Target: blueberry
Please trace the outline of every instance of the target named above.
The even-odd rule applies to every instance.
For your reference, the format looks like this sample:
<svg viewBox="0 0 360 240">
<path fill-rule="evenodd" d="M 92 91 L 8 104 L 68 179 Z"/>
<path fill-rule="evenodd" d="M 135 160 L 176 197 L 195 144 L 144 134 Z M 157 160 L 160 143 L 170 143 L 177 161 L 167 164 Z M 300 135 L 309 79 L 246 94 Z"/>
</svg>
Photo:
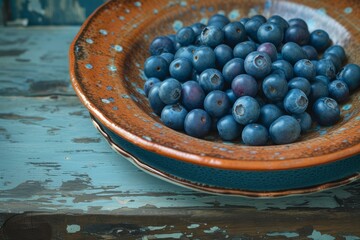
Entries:
<svg viewBox="0 0 360 240">
<path fill-rule="evenodd" d="M 194 32 L 196 36 L 201 34 L 202 30 L 207 26 L 205 24 L 198 22 L 196 23 L 195 23 L 190 26 Z"/>
<path fill-rule="evenodd" d="M 222 43 L 223 43 L 224 39 L 224 33 L 221 28 L 214 26 L 206 26 L 201 33 L 201 43 L 205 45 L 213 48 Z"/>
<path fill-rule="evenodd" d="M 163 109 L 161 113 L 161 120 L 166 126 L 175 130 L 183 130 L 185 118 L 188 112 L 182 105 L 178 104 L 173 104 L 175 105 L 166 105 Z"/>
<path fill-rule="evenodd" d="M 309 43 L 310 34 L 308 30 L 302 27 L 296 26 L 290 26 L 286 31 L 284 37 L 284 41 L 287 42 L 292 42 L 296 43 L 301 46 L 306 45 Z"/>
<path fill-rule="evenodd" d="M 186 46 L 191 45 L 195 40 L 196 35 L 195 34 L 195 33 L 191 27 L 183 27 L 177 32 L 176 37 L 176 41 L 181 44 L 179 45 Z"/>
<path fill-rule="evenodd" d="M 160 99 L 159 94 L 159 90 L 161 83 L 159 84 L 155 84 L 150 90 L 148 96 L 149 103 L 153 111 L 158 115 L 160 115 L 162 111 L 166 104 Z"/>
<path fill-rule="evenodd" d="M 174 54 L 165 52 L 159 55 L 161 56 L 161 57 L 165 59 L 168 64 L 170 65 L 170 64 L 174 59 Z"/>
<path fill-rule="evenodd" d="M 293 114 L 299 114 L 305 112 L 306 108 L 307 110 L 308 103 L 308 99 L 305 93 L 299 89 L 291 89 L 287 94 L 284 99 L 284 107 L 287 112 Z"/>
<path fill-rule="evenodd" d="M 216 56 L 214 52 L 210 47 L 203 46 L 198 48 L 194 51 L 192 60 L 193 64 L 193 68 L 194 67 L 196 71 L 200 73 L 206 69 L 211 68 L 215 68 L 216 64 Z"/>
<path fill-rule="evenodd" d="M 263 78 L 268 75 L 271 71 L 272 64 L 269 55 L 263 52 L 260 52 L 256 51 L 251 53 L 245 58 L 244 64 L 244 68 L 246 72 L 247 73 L 258 79 Z"/>
<path fill-rule="evenodd" d="M 235 21 L 236 22 L 227 23 L 229 24 L 225 25 L 223 29 L 224 33 L 224 42 L 231 47 L 233 47 L 237 44 L 246 40 L 247 40 L 247 37 L 245 28 L 243 24 Z"/>
<path fill-rule="evenodd" d="M 182 96 L 181 101 L 182 105 L 188 110 L 190 110 L 203 107 L 203 103 L 205 98 L 205 94 L 198 82 L 194 81 L 188 81 L 184 83 L 183 82 L 181 96 Z"/>
<path fill-rule="evenodd" d="M 327 97 L 329 94 L 327 85 L 320 81 L 317 81 L 311 84 L 311 89 L 309 97 L 309 99 L 311 102 L 315 102 L 318 99 L 323 97 Z"/>
<path fill-rule="evenodd" d="M 300 77 L 302 77 L 307 79 L 310 81 L 311 81 L 315 78 L 316 74 L 316 69 L 312 62 L 310 60 L 306 59 L 302 59 L 298 61 L 297 61 L 294 66 L 294 72 L 295 76 Z"/>
<path fill-rule="evenodd" d="M 283 32 L 286 31 L 286 30 L 289 26 L 288 22 L 285 19 L 278 15 L 273 15 L 266 21 L 277 24 L 282 30 Z"/>
<path fill-rule="evenodd" d="M 200 74 L 199 82 L 200 86 L 201 86 L 205 93 L 207 93 L 214 90 L 222 90 L 224 85 L 224 79 L 221 72 L 216 69 L 210 68 L 205 70 Z"/>
<path fill-rule="evenodd" d="M 271 125 L 269 129 L 269 134 L 272 141 L 276 144 L 287 144 L 295 142 L 300 136 L 301 128 L 301 127 L 299 123 L 294 117 L 287 115 L 283 115 L 274 121 Z"/>
<path fill-rule="evenodd" d="M 159 96 L 162 102 L 163 102 L 166 104 L 174 104 L 178 102 L 180 100 L 182 87 L 180 82 L 177 80 L 173 78 L 168 78 L 161 83 L 159 90 Z"/>
<path fill-rule="evenodd" d="M 288 61 L 284 60 L 278 60 L 272 63 L 272 71 L 275 71 L 280 70 L 285 74 L 285 78 L 288 80 L 292 79 L 294 75 L 293 68 L 293 67 Z"/>
<path fill-rule="evenodd" d="M 265 23 L 267 20 L 265 16 L 258 14 L 253 16 L 252 15 L 251 19 L 260 21 L 261 23 Z"/>
<path fill-rule="evenodd" d="M 240 124 L 235 121 L 234 117 L 230 114 L 231 115 L 227 115 L 218 120 L 217 125 L 217 130 L 219 134 L 220 138 L 226 141 L 231 141 L 236 139 L 241 136 L 242 127 Z"/>
<path fill-rule="evenodd" d="M 233 58 L 224 65 L 222 72 L 224 79 L 227 83 L 231 83 L 236 76 L 241 74 L 245 73 L 244 64 L 244 60 L 240 58 Z"/>
<path fill-rule="evenodd" d="M 352 91 L 356 89 L 360 86 L 360 66 L 356 64 L 346 64 L 340 71 L 337 77 L 339 80 L 344 81 L 347 85 L 350 91 Z"/>
<path fill-rule="evenodd" d="M 254 123 L 250 123 L 252 124 L 247 124 L 244 128 L 242 132 L 242 138 L 243 142 L 247 145 L 255 146 L 259 146 L 266 145 L 267 141 L 268 141 L 269 135 L 267 128 L 260 124 Z"/>
<path fill-rule="evenodd" d="M 160 36 L 155 38 L 154 38 L 150 45 L 150 51 L 151 55 L 159 55 L 162 53 L 166 52 L 173 53 L 175 52 L 174 43 L 169 37 L 165 36 Z"/>
<path fill-rule="evenodd" d="M 290 19 L 288 22 L 289 26 L 292 26 L 301 27 L 305 29 L 308 29 L 308 25 L 307 24 L 303 19 L 299 18 L 292 18 L 294 19 Z"/>
<path fill-rule="evenodd" d="M 153 77 L 157 78 L 161 80 L 165 79 L 169 74 L 169 65 L 165 59 L 159 56 L 152 56 L 148 58 L 147 58 L 144 65 L 144 71 L 145 75 L 149 78 Z"/>
<path fill-rule="evenodd" d="M 247 96 L 255 97 L 258 91 L 258 86 L 257 82 L 251 75 L 245 74 L 240 74 L 234 78 L 231 84 L 231 88 L 234 93 L 236 97 Z"/>
<path fill-rule="evenodd" d="M 336 69 L 332 61 L 328 59 L 321 59 L 317 62 L 316 69 L 316 74 L 318 75 L 322 75 L 327 77 L 331 80 L 335 78 L 336 76 Z"/>
<path fill-rule="evenodd" d="M 285 60 L 291 63 L 291 64 L 295 64 L 298 61 L 302 59 L 306 59 L 307 57 L 306 52 L 297 44 L 293 42 L 288 42 L 282 47 L 281 52 L 284 60 Z"/>
<path fill-rule="evenodd" d="M 246 42 L 242 42 L 236 45 L 233 50 L 233 54 L 235 58 L 240 58 L 245 59 L 248 54 L 254 51 L 256 51 L 257 48 L 255 43 L 250 41 L 244 41 Z"/>
<path fill-rule="evenodd" d="M 277 60 L 277 50 L 274 44 L 273 44 L 269 42 L 265 43 L 263 43 L 258 46 L 257 51 L 262 52 L 264 52 L 268 54 L 271 59 L 272 63 L 273 62 Z"/>
<path fill-rule="evenodd" d="M 310 45 L 306 45 L 302 46 L 302 48 L 306 53 L 308 57 L 308 59 L 313 60 L 317 60 L 319 58 L 317 50 L 312 46 Z"/>
<path fill-rule="evenodd" d="M 257 33 L 257 37 L 259 42 L 262 43 L 268 42 L 273 44 L 276 46 L 278 46 L 282 41 L 284 36 L 283 31 L 283 30 L 281 27 L 274 23 L 263 23 L 259 28 Z"/>
<path fill-rule="evenodd" d="M 341 69 L 342 65 L 341 59 L 339 57 L 332 53 L 327 53 L 323 55 L 324 60 L 325 59 L 327 59 L 331 60 L 334 65 L 334 66 L 336 70 L 337 73 L 340 69 Z"/>
<path fill-rule="evenodd" d="M 217 46 L 216 46 L 214 50 L 215 55 L 216 59 L 216 65 L 218 69 L 222 69 L 225 64 L 230 60 L 233 59 L 233 49 L 227 45 L 225 44 L 221 44 Z"/>
<path fill-rule="evenodd" d="M 208 25 L 219 25 L 219 23 L 224 26 L 229 23 L 230 23 L 230 21 L 225 15 L 221 14 L 215 14 L 211 16 L 208 21 Z"/>
<path fill-rule="evenodd" d="M 301 132 L 305 132 L 309 130 L 310 130 L 312 123 L 312 119 L 309 113 L 305 112 L 299 114 L 295 114 L 291 115 L 299 122 L 301 128 Z"/>
<path fill-rule="evenodd" d="M 246 22 L 250 20 L 250 18 L 246 17 L 242 18 L 238 21 L 241 23 L 245 26 Z"/>
<path fill-rule="evenodd" d="M 211 118 L 207 112 L 205 110 L 201 109 L 192 109 L 186 116 L 184 123 L 184 129 L 187 134 L 194 137 L 201 138 L 205 137 L 209 132 L 211 128 Z"/>
<path fill-rule="evenodd" d="M 346 83 L 340 80 L 334 80 L 328 85 L 329 97 L 333 98 L 335 100 L 339 103 L 341 103 L 347 101 L 349 98 L 349 89 Z"/>
<path fill-rule="evenodd" d="M 327 32 L 321 29 L 316 29 L 318 30 L 314 30 L 310 35 L 310 39 L 309 42 L 318 52 L 322 52 L 330 45 L 331 41 L 329 36 Z"/>
<path fill-rule="evenodd" d="M 260 123 L 266 127 L 269 128 L 272 123 L 278 118 L 283 115 L 284 115 L 284 113 L 279 107 L 274 104 L 265 104 L 265 105 L 261 107 L 260 112 L 259 119 L 259 123 Z"/>
<path fill-rule="evenodd" d="M 303 91 L 306 95 L 307 96 L 311 95 L 310 94 L 311 89 L 311 85 L 309 81 L 305 78 L 301 77 L 296 77 L 292 79 L 288 82 L 288 88 L 291 89 L 299 89 Z"/>
<path fill-rule="evenodd" d="M 155 78 L 151 78 L 147 79 L 144 85 L 144 91 L 146 96 L 148 97 L 150 91 L 152 87 L 156 84 L 162 82 L 159 79 Z"/>
<path fill-rule="evenodd" d="M 259 27 L 265 22 L 263 22 L 258 19 L 254 19 L 252 18 L 246 22 L 244 26 L 247 34 L 249 38 L 250 37 L 253 41 L 258 42 L 257 34 Z"/>
<path fill-rule="evenodd" d="M 216 90 L 209 92 L 206 96 L 204 102 L 204 108 L 211 117 L 215 117 L 218 118 L 222 117 L 228 113 L 230 108 L 230 101 L 226 93 L 222 91 L 218 90 Z"/>
<path fill-rule="evenodd" d="M 263 93 L 266 97 L 268 100 L 275 101 L 279 101 L 283 99 L 287 93 L 288 91 L 288 83 L 285 78 L 283 74 L 270 74 L 263 80 L 262 87 Z"/>
<path fill-rule="evenodd" d="M 331 46 L 325 50 L 324 54 L 330 53 L 335 54 L 339 59 L 340 57 L 341 62 L 344 62 L 346 59 L 346 55 L 345 51 L 343 47 L 339 45 L 334 45 L 332 46 Z"/>
<path fill-rule="evenodd" d="M 232 89 L 227 89 L 225 92 L 227 95 L 229 99 L 231 105 L 233 105 L 237 99 L 237 98 Z"/>
<path fill-rule="evenodd" d="M 190 79 L 192 76 L 193 70 L 192 66 L 192 62 L 186 58 L 177 58 L 171 62 L 169 69 L 171 77 L 172 77 L 182 82 L 183 82 Z"/>
<path fill-rule="evenodd" d="M 255 122 L 258 120 L 260 113 L 260 107 L 257 101 L 253 97 L 247 96 L 241 96 L 243 97 L 238 98 L 234 104 L 232 110 L 232 114 L 235 120 L 240 124 L 244 125 Z"/>
<path fill-rule="evenodd" d="M 330 82 L 330 79 L 328 77 L 321 75 L 319 75 L 315 77 L 314 82 L 321 82 L 327 86 Z"/>
<path fill-rule="evenodd" d="M 194 53 L 196 48 L 193 46 L 185 46 L 187 47 L 182 47 L 177 50 L 174 56 L 174 59 L 181 58 L 186 58 L 190 60 L 191 62 L 193 59 L 193 53 Z"/>
<path fill-rule="evenodd" d="M 317 100 L 314 104 L 312 108 L 314 116 L 317 122 L 321 125 L 325 126 L 329 126 L 333 125 L 338 121 L 340 120 L 340 110 L 338 104 L 334 99 L 327 97 L 322 97 Z"/>
</svg>

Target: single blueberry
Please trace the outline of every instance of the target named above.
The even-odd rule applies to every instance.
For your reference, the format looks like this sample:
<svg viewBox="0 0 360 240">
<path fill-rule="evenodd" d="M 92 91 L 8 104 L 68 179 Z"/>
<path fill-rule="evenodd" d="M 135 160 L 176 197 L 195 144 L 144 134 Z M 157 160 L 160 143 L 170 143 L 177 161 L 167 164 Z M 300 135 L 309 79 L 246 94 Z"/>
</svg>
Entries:
<svg viewBox="0 0 360 240">
<path fill-rule="evenodd" d="M 278 15 L 273 15 L 266 21 L 277 24 L 282 30 L 283 32 L 286 31 L 286 30 L 289 26 L 288 22 L 282 17 Z"/>
<path fill-rule="evenodd" d="M 160 99 L 159 95 L 159 91 L 161 83 L 157 84 L 155 84 L 150 90 L 148 96 L 148 98 L 150 106 L 154 112 L 155 114 L 160 115 L 162 111 L 166 104 Z"/>
<path fill-rule="evenodd" d="M 331 80 L 333 80 L 336 76 L 336 69 L 333 63 L 330 59 L 321 59 L 317 62 L 316 69 L 316 75 L 322 75 L 327 77 Z"/>
<path fill-rule="evenodd" d="M 319 124 L 325 126 L 329 126 L 333 125 L 340 120 L 340 110 L 338 104 L 334 99 L 327 97 L 322 97 L 317 100 L 314 104 L 312 108 L 315 119 Z"/>
<path fill-rule="evenodd" d="M 326 59 L 327 59 L 331 60 L 334 65 L 334 66 L 336 70 L 337 73 L 340 69 L 341 69 L 342 65 L 341 59 L 336 55 L 333 53 L 325 53 L 327 54 L 323 54 L 323 58 Z"/>
<path fill-rule="evenodd" d="M 284 99 L 284 107 L 287 112 L 293 114 L 299 114 L 305 112 L 306 108 L 307 110 L 308 102 L 309 102 L 307 97 L 305 93 L 302 90 L 298 89 L 291 89 L 287 94 Z"/>
<path fill-rule="evenodd" d="M 288 89 L 299 89 L 303 91 L 306 95 L 307 96 L 311 95 L 310 94 L 311 89 L 311 85 L 309 81 L 305 78 L 301 77 L 296 77 L 292 79 L 288 82 Z"/>
<path fill-rule="evenodd" d="M 251 18 L 251 19 L 246 22 L 244 26 L 248 37 L 250 37 L 253 41 L 258 42 L 257 34 L 259 27 L 265 22 L 263 22 L 258 19 Z"/>
<path fill-rule="evenodd" d="M 179 45 L 186 46 L 191 45 L 195 41 L 195 37 L 196 37 L 195 33 L 191 27 L 183 27 L 177 32 L 176 37 L 176 41 L 181 44 Z"/>
<path fill-rule="evenodd" d="M 264 78 L 266 76 L 271 72 L 272 63 L 270 58 L 268 54 L 267 53 L 255 51 L 251 53 L 245 58 L 244 65 L 245 72 L 252 76 L 258 79 Z"/>
<path fill-rule="evenodd" d="M 268 100 L 275 101 L 279 101 L 283 99 L 287 93 L 288 91 L 288 83 L 285 78 L 283 74 L 270 74 L 263 80 L 262 87 L 263 93 Z"/>
<path fill-rule="evenodd" d="M 201 43 L 205 45 L 213 48 L 222 43 L 223 43 L 224 39 L 224 33 L 221 28 L 214 26 L 206 26 L 201 33 Z"/>
<path fill-rule="evenodd" d="M 343 47 L 339 45 L 333 45 L 331 46 L 325 50 L 324 54 L 330 53 L 335 54 L 339 59 L 340 57 L 341 62 L 344 62 L 346 59 L 346 55 L 345 51 Z"/>
<path fill-rule="evenodd" d="M 312 125 L 312 119 L 310 114 L 306 112 L 304 112 L 299 114 L 295 114 L 291 115 L 299 122 L 301 128 L 301 132 L 305 132 L 309 130 L 311 130 L 310 129 Z"/>
<path fill-rule="evenodd" d="M 328 85 L 329 97 L 333 98 L 335 100 L 339 103 L 341 103 L 347 101 L 349 98 L 349 89 L 346 83 L 340 80 L 334 80 Z"/>
<path fill-rule="evenodd" d="M 196 23 L 195 23 L 190 26 L 194 32 L 196 36 L 201 34 L 202 30 L 207 26 L 205 24 L 198 22 Z"/>
<path fill-rule="evenodd" d="M 229 61 L 232 59 L 233 59 L 233 49 L 227 45 L 225 44 L 221 44 L 217 46 L 216 46 L 214 50 L 215 55 L 216 59 L 216 65 L 218 69 L 222 70 L 223 66 Z"/>
<path fill-rule="evenodd" d="M 250 18 L 246 17 L 242 18 L 238 21 L 241 23 L 245 26 L 246 22 L 250 20 Z"/>
<path fill-rule="evenodd" d="M 235 121 L 234 117 L 230 114 L 223 117 L 217 121 L 217 130 L 219 134 L 220 138 L 226 141 L 231 141 L 236 139 L 240 137 L 242 129 L 242 126 L 238 123 Z"/>
<path fill-rule="evenodd" d="M 273 44 L 269 42 L 265 42 L 267 43 L 263 43 L 258 46 L 257 51 L 262 52 L 264 52 L 268 54 L 271 59 L 272 62 L 275 62 L 277 59 L 277 50 L 274 44 Z"/>
<path fill-rule="evenodd" d="M 323 52 L 329 46 L 331 42 L 330 38 L 327 32 L 321 29 L 316 29 L 318 30 L 314 30 L 310 35 L 309 43 L 319 52 Z"/>
<path fill-rule="evenodd" d="M 196 49 L 196 47 L 194 46 L 185 46 L 187 47 L 182 47 L 177 50 L 174 56 L 174 59 L 181 58 L 186 58 L 190 60 L 191 62 L 193 59 L 193 55 Z"/>
<path fill-rule="evenodd" d="M 246 41 L 239 43 L 235 46 L 233 50 L 233 54 L 235 58 L 240 58 L 245 59 L 248 54 L 254 51 L 256 51 L 257 48 L 255 43 L 251 41 Z"/>
<path fill-rule="evenodd" d="M 161 113 L 161 120 L 166 126 L 175 130 L 183 130 L 185 118 L 188 112 L 182 105 L 178 104 L 173 104 L 175 105 L 166 105 L 163 109 Z"/>
<path fill-rule="evenodd" d="M 178 102 L 180 100 L 182 87 L 181 83 L 177 80 L 173 78 L 168 78 L 161 83 L 159 90 L 159 96 L 163 103 L 164 102 L 166 104 L 174 104 Z"/>
<path fill-rule="evenodd" d="M 253 16 L 252 15 L 251 19 L 260 21 L 262 23 L 266 23 L 267 20 L 265 16 L 258 14 L 257 14 Z"/>
<path fill-rule="evenodd" d="M 148 97 L 150 91 L 152 87 L 156 84 L 162 82 L 159 79 L 155 78 L 151 78 L 147 79 L 144 85 L 144 91 L 146 96 Z"/>
<path fill-rule="evenodd" d="M 170 74 L 172 77 L 182 82 L 186 81 L 190 79 L 191 79 L 193 71 L 192 62 L 186 58 L 180 57 L 182 58 L 178 58 L 172 61 L 169 68 Z"/>
<path fill-rule="evenodd" d="M 144 71 L 145 75 L 149 78 L 153 77 L 157 78 L 161 80 L 165 79 L 169 74 L 169 65 L 167 61 L 163 58 L 160 56 L 149 56 L 151 57 L 147 58 L 144 64 Z"/>
<path fill-rule="evenodd" d="M 296 43 L 292 42 L 288 42 L 282 47 L 281 52 L 284 60 L 285 60 L 291 63 L 291 64 L 295 64 L 298 61 L 302 59 L 307 59 L 307 55 L 305 51 Z"/>
<path fill-rule="evenodd" d="M 245 74 L 240 74 L 234 78 L 231 84 L 231 88 L 234 93 L 236 97 L 247 96 L 255 97 L 257 94 L 258 90 L 258 86 L 257 82 L 251 75 Z"/>
<path fill-rule="evenodd" d="M 269 129 L 269 134 L 272 141 L 276 144 L 287 144 L 295 142 L 300 136 L 301 131 L 301 127 L 299 123 L 294 117 L 287 115 L 283 115 L 274 121 L 271 125 Z"/>
<path fill-rule="evenodd" d="M 244 64 L 244 60 L 240 58 L 233 58 L 224 65 L 222 72 L 224 79 L 227 83 L 231 83 L 236 76 L 241 74 L 245 73 Z"/>
<path fill-rule="evenodd" d="M 265 127 L 269 128 L 272 123 L 278 118 L 283 115 L 284 115 L 284 113 L 279 107 L 274 104 L 266 104 L 261 107 L 260 112 L 259 118 L 258 122 L 265 126 Z"/>
<path fill-rule="evenodd" d="M 288 61 L 284 60 L 278 60 L 272 63 L 272 72 L 280 70 L 285 74 L 285 78 L 288 80 L 292 79 L 294 75 L 293 68 L 293 67 Z"/>
<path fill-rule="evenodd" d="M 160 36 L 155 38 L 154 38 L 150 45 L 150 51 L 151 55 L 159 55 L 162 53 L 166 52 L 173 53 L 175 52 L 174 43 L 169 37 L 165 36 Z"/>
<path fill-rule="evenodd" d="M 216 90 L 209 92 L 206 96 L 204 102 L 204 108 L 207 113 L 212 117 L 220 118 L 227 114 L 228 113 L 231 106 L 230 101 L 226 93 L 222 91 L 218 90 Z"/>
<path fill-rule="evenodd" d="M 200 75 L 199 82 L 200 86 L 201 86 L 205 93 L 209 93 L 210 91 L 217 90 L 222 90 L 224 85 L 224 79 L 221 72 L 216 69 L 211 68 L 204 70 Z"/>
<path fill-rule="evenodd" d="M 205 110 L 201 109 L 192 109 L 186 116 L 184 123 L 184 129 L 187 134 L 194 137 L 201 138 L 205 137 L 209 132 L 211 128 L 211 118 L 207 112 Z"/>
<path fill-rule="evenodd" d="M 214 52 L 210 47 L 202 46 L 200 47 L 199 47 L 194 51 L 192 60 L 193 64 L 193 66 L 198 73 L 200 73 L 206 69 L 211 68 L 215 68 L 216 66 L 216 56 Z"/>
<path fill-rule="evenodd" d="M 311 89 L 309 97 L 310 102 L 314 103 L 317 99 L 324 97 L 327 97 L 329 94 L 327 85 L 320 81 L 315 81 L 315 82 L 311 84 Z"/>
<path fill-rule="evenodd" d="M 181 96 L 182 96 L 181 101 L 182 105 L 188 110 L 190 111 L 190 110 L 203 107 L 203 103 L 205 98 L 205 94 L 198 82 L 194 81 L 188 81 L 184 83 L 183 82 Z"/>
<path fill-rule="evenodd" d="M 219 14 L 215 14 L 210 17 L 208 21 L 208 25 L 214 24 L 215 23 L 217 24 L 219 22 L 223 24 L 224 26 L 229 23 L 230 23 L 230 21 L 225 15 L 221 14 L 217 13 Z"/>
<path fill-rule="evenodd" d="M 260 113 L 260 107 L 258 103 L 255 98 L 248 96 L 243 96 L 239 98 L 238 98 L 234 104 L 232 110 L 232 114 L 235 120 L 240 124 L 244 125 L 255 122 L 258 120 Z"/>
<path fill-rule="evenodd" d="M 302 48 L 306 53 L 308 57 L 308 59 L 313 60 L 318 60 L 319 56 L 317 51 L 313 46 L 309 45 L 306 45 L 302 46 Z"/>
<path fill-rule="evenodd" d="M 288 21 L 289 27 L 292 26 L 301 27 L 307 29 L 308 29 L 308 25 L 307 24 L 303 19 L 299 18 L 295 18 L 291 19 Z"/>
<path fill-rule="evenodd" d="M 284 35 L 284 41 L 287 42 L 293 42 L 301 46 L 306 45 L 309 43 L 310 35 L 309 31 L 306 29 L 302 27 L 296 26 L 290 26 L 286 31 Z"/>
<path fill-rule="evenodd" d="M 360 66 L 356 64 L 347 64 L 341 69 L 337 77 L 340 80 L 346 83 L 350 91 L 352 91 L 356 89 L 360 86 Z"/>
<path fill-rule="evenodd" d="M 224 40 L 225 44 L 226 44 L 233 48 L 238 43 L 246 41 L 247 39 L 246 31 L 244 25 L 241 23 L 236 21 L 234 22 L 229 23 L 223 28 L 224 34 Z"/>
<path fill-rule="evenodd" d="M 244 144 L 252 146 L 261 146 L 266 145 L 267 141 L 268 141 L 269 135 L 267 128 L 260 124 L 254 123 L 250 123 L 252 124 L 247 124 L 244 128 L 242 132 L 242 139 L 244 143 Z"/>
<path fill-rule="evenodd" d="M 297 61 L 294 66 L 294 72 L 295 76 L 300 77 L 302 77 L 307 79 L 310 81 L 311 81 L 315 78 L 316 74 L 316 69 L 312 62 L 310 60 L 306 59 L 302 59 L 298 61 Z"/>
<path fill-rule="evenodd" d="M 278 46 L 282 41 L 284 36 L 283 31 L 283 30 L 281 27 L 274 23 L 263 23 L 259 28 L 257 34 L 258 41 L 261 43 L 264 43 L 268 42 L 273 44 L 276 46 Z"/>
</svg>

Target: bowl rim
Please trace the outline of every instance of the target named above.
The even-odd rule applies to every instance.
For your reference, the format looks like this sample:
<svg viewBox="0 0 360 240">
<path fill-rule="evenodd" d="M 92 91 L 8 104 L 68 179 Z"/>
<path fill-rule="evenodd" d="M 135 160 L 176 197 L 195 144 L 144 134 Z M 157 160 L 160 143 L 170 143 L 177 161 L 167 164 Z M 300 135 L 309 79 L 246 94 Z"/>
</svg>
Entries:
<svg viewBox="0 0 360 240">
<path fill-rule="evenodd" d="M 83 33 L 87 28 L 93 19 L 102 9 L 116 0 L 112 0 L 104 3 L 97 8 L 85 21 L 70 45 L 69 52 L 69 67 L 71 83 L 78 97 L 82 103 L 95 118 L 116 134 L 128 141 L 148 151 L 154 152 L 160 155 L 174 159 L 191 163 L 196 165 L 233 170 L 247 170 L 258 171 L 279 170 L 283 170 L 310 167 L 329 163 L 350 157 L 359 154 L 360 150 L 360 142 L 347 148 L 342 149 L 338 151 L 316 156 L 308 157 L 303 157 L 287 159 L 269 159 L 263 160 L 233 159 L 219 158 L 211 156 L 200 156 L 195 154 L 182 152 L 181 150 L 164 146 L 147 140 L 124 129 L 113 122 L 87 97 L 76 77 L 76 53 L 75 55 L 76 44 Z M 271 146 L 263 146 L 267 148 L 272 147 Z"/>
</svg>

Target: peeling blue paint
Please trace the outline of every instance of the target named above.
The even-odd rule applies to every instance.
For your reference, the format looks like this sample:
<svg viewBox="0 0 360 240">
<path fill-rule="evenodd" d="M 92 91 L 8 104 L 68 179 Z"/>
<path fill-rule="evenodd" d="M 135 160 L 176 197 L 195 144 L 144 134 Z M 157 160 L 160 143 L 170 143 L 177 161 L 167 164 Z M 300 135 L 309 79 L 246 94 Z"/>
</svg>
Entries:
<svg viewBox="0 0 360 240">
<path fill-rule="evenodd" d="M 352 13 L 353 9 L 351 7 L 347 7 L 344 9 L 344 13 L 348 14 Z"/>
<path fill-rule="evenodd" d="M 237 9 L 235 9 L 231 11 L 228 15 L 229 19 L 232 21 L 238 20 L 240 17 L 241 16 L 239 10 Z"/>
<path fill-rule="evenodd" d="M 298 237 L 299 235 L 298 233 L 294 232 L 271 232 L 273 233 L 268 233 L 265 235 L 272 237 L 281 236 L 285 236 L 283 237 L 289 238 Z"/>
<path fill-rule="evenodd" d="M 179 239 L 184 235 L 181 233 L 172 233 L 168 234 L 156 234 L 152 235 L 156 238 L 154 239 Z"/>
<path fill-rule="evenodd" d="M 182 28 L 183 26 L 183 22 L 179 20 L 176 20 L 174 21 L 172 27 L 173 25 L 173 30 L 176 32 Z"/>
<path fill-rule="evenodd" d="M 348 103 L 350 104 L 346 104 L 341 108 L 346 111 L 347 111 L 351 109 L 352 108 L 352 104 Z"/>
<path fill-rule="evenodd" d="M 360 240 L 360 237 L 351 235 L 344 235 L 343 238 L 344 236 L 345 240 Z"/>
<path fill-rule="evenodd" d="M 87 64 L 84 66 L 88 69 L 93 69 L 93 68 L 92 64 Z"/>
<path fill-rule="evenodd" d="M 332 236 L 327 234 L 322 234 L 321 232 L 314 230 L 313 230 L 312 234 L 306 237 L 314 240 L 335 240 L 335 237 Z"/>
<path fill-rule="evenodd" d="M 66 231 L 69 233 L 75 233 L 80 231 L 81 229 L 81 227 L 80 226 L 76 224 L 71 224 L 73 225 L 67 225 Z"/>
<path fill-rule="evenodd" d="M 142 6 L 141 2 L 137 1 L 133 3 L 135 4 L 134 5 L 137 7 L 141 7 Z"/>
<path fill-rule="evenodd" d="M 221 230 L 220 229 L 220 228 L 216 226 L 212 227 L 210 229 L 202 231 L 205 233 L 210 234 L 214 233 Z"/>
<path fill-rule="evenodd" d="M 85 40 L 87 41 L 86 42 L 90 44 L 93 44 L 95 42 L 91 39 L 89 38 Z"/>
<path fill-rule="evenodd" d="M 122 52 L 123 51 L 123 47 L 119 45 L 115 45 L 114 48 L 116 52 Z"/>
<path fill-rule="evenodd" d="M 108 33 L 107 30 L 103 29 L 100 29 L 99 32 L 100 34 L 105 36 L 109 34 Z"/>
<path fill-rule="evenodd" d="M 117 67 L 113 65 L 109 65 L 108 68 L 111 72 L 116 72 L 117 71 Z"/>
<path fill-rule="evenodd" d="M 186 227 L 189 229 L 194 229 L 199 227 L 201 225 L 199 224 L 192 224 Z"/>
</svg>

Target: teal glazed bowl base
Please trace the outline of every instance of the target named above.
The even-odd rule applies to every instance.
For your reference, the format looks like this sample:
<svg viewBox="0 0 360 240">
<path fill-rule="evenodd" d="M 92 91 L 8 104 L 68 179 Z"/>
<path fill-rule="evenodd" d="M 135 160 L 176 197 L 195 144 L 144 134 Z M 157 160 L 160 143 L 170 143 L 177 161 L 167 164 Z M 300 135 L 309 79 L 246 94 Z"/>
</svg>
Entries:
<svg viewBox="0 0 360 240">
<path fill-rule="evenodd" d="M 96 127 L 114 149 L 116 151 L 128 159 L 138 167 L 146 172 L 179 185 L 193 189 L 209 193 L 244 196 L 251 197 L 276 197 L 294 195 L 316 192 L 327 189 L 347 184 L 360 178 L 360 156 L 354 156 L 327 164 L 311 167 L 285 170 L 263 171 L 230 170 L 197 165 L 162 156 L 155 153 L 143 149 L 125 140 L 114 133 L 103 125 L 92 116 L 93 122 Z"/>
</svg>

